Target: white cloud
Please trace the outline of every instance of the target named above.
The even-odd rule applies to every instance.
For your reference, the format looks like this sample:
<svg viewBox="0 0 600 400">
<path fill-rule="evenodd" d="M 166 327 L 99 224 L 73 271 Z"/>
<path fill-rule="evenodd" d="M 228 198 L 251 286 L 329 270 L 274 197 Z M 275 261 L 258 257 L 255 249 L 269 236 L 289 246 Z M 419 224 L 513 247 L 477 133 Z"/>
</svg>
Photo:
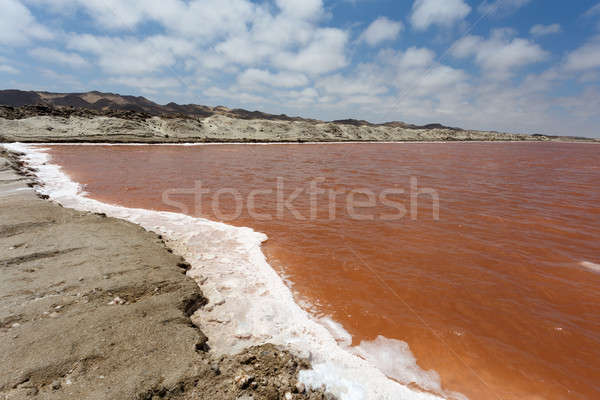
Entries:
<svg viewBox="0 0 600 400">
<path fill-rule="evenodd" d="M 448 89 L 454 90 L 461 84 L 467 80 L 467 75 L 464 71 L 445 65 L 435 62 L 435 54 L 429 49 L 410 48 L 402 54 L 396 57 L 396 62 L 392 64 L 395 68 L 395 76 L 393 81 L 398 88 L 401 96 L 418 98 L 423 97 L 429 97 L 433 100 Z"/>
<path fill-rule="evenodd" d="M 298 107 L 302 107 L 315 104 L 319 95 L 319 93 L 313 88 L 306 88 L 299 91 L 297 90 L 287 91 L 280 93 L 281 98 L 285 99 L 287 106 Z"/>
<path fill-rule="evenodd" d="M 594 18 L 598 16 L 600 16 L 600 2 L 585 12 L 583 16 L 589 18 Z M 597 28 L 600 29 L 600 20 L 598 20 L 597 23 Z"/>
<path fill-rule="evenodd" d="M 545 25 L 538 24 L 533 26 L 530 30 L 530 33 L 535 36 L 541 36 L 559 33 L 562 31 L 561 25 L 556 23 L 555 24 Z"/>
<path fill-rule="evenodd" d="M 18 74 L 20 71 L 9 65 L 4 64 L 0 64 L 0 73 Z"/>
<path fill-rule="evenodd" d="M 537 44 L 526 39 L 518 38 L 512 38 L 514 31 L 505 29 L 500 29 L 493 31 L 490 39 L 485 39 L 479 36 L 466 36 L 455 43 L 451 51 L 455 57 L 460 58 L 474 57 L 475 61 L 486 73 L 491 74 L 499 78 L 505 78 L 510 76 L 514 69 L 530 64 L 539 62 L 544 60 L 548 57 L 548 53 Z"/>
<path fill-rule="evenodd" d="M 360 36 L 359 40 L 363 41 L 372 46 L 375 46 L 385 41 L 396 39 L 403 27 L 402 23 L 398 21 L 392 21 L 385 17 L 380 17 L 373 22 L 372 22 L 366 30 Z"/>
<path fill-rule="evenodd" d="M 238 76 L 237 80 L 240 85 L 248 87 L 254 87 L 258 85 L 265 85 L 277 87 L 290 88 L 308 85 L 309 81 L 308 79 L 304 74 L 298 73 L 284 72 L 272 73 L 267 70 L 254 69 L 248 69 Z"/>
<path fill-rule="evenodd" d="M 74 16 L 82 11 L 104 30 L 126 30 L 129 36 L 100 36 L 89 34 L 71 34 L 67 41 L 67 48 L 94 55 L 99 66 L 106 72 L 117 75 L 150 73 L 174 66 L 180 59 L 188 71 L 196 69 L 217 69 L 231 73 L 241 66 L 262 69 L 280 68 L 302 73 L 315 74 L 326 73 L 347 65 L 346 48 L 348 33 L 340 29 L 322 27 L 319 22 L 325 14 L 322 0 L 275 0 L 275 6 L 266 1 L 258 3 L 247 0 L 64 0 L 25 0 L 34 5 L 46 8 L 58 13 L 70 13 Z M 136 27 L 146 22 L 155 22 L 166 31 L 161 35 L 139 38 L 134 35 Z"/>
<path fill-rule="evenodd" d="M 75 68 L 84 67 L 88 65 L 87 61 L 77 53 L 69 53 L 49 48 L 40 47 L 30 50 L 29 52 L 32 56 L 47 62 L 66 65 Z"/>
<path fill-rule="evenodd" d="M 276 0 L 277 5 L 281 9 L 283 13 L 295 18 L 304 19 L 309 19 L 318 17 L 322 15 L 323 11 L 323 7 L 322 0 Z"/>
<path fill-rule="evenodd" d="M 531 2 L 531 0 L 496 0 L 492 1 L 488 0 L 484 0 L 480 5 L 477 10 L 481 13 L 490 15 L 495 14 L 507 14 L 515 11 Z"/>
<path fill-rule="evenodd" d="M 413 27 L 419 30 L 424 30 L 428 28 L 432 25 L 438 25 L 447 27 L 465 18 L 471 12 L 471 7 L 462 0 L 415 0 L 413 5 L 411 17 L 410 17 Z"/>
<path fill-rule="evenodd" d="M 114 84 L 118 84 L 136 88 L 140 89 L 147 92 L 151 92 L 157 89 L 163 89 L 177 87 L 181 85 L 181 84 L 178 80 L 174 78 L 156 77 L 142 77 L 140 78 L 136 77 L 125 76 L 121 77 L 109 78 L 107 82 Z"/>
<path fill-rule="evenodd" d="M 433 104 L 441 102 L 441 97 L 449 91 L 461 90 L 467 77 L 463 71 L 435 62 L 435 53 L 429 49 L 412 47 L 403 52 L 399 52 L 389 49 L 381 51 L 375 62 L 361 65 L 355 70 L 348 74 L 337 74 L 320 79 L 315 84 L 329 104 L 340 107 L 344 105 L 359 104 L 372 107 L 380 111 L 387 109 L 390 115 L 381 118 L 388 119 L 397 118 L 397 113 L 405 107 L 416 110 L 432 110 Z M 369 110 L 370 115 L 375 111 Z M 426 107 L 423 102 L 429 103 Z"/>
<path fill-rule="evenodd" d="M 374 96 L 388 92 L 389 89 L 385 86 L 381 76 L 379 76 L 371 70 L 364 69 L 357 71 L 355 75 L 348 77 L 338 74 L 326 77 L 317 82 L 316 86 L 323 91 L 326 95 L 343 96 L 368 95 Z"/>
<path fill-rule="evenodd" d="M 385 50 L 380 53 L 380 58 L 387 60 L 387 63 L 394 64 L 402 70 L 413 68 L 425 68 L 433 64 L 435 58 L 435 54 L 432 50 L 425 48 L 410 47 L 402 53 L 397 53 L 392 50 Z"/>
<path fill-rule="evenodd" d="M 211 40 L 216 37 L 225 35 L 244 30 L 247 22 L 251 21 L 257 11 L 258 7 L 249 0 L 194 0 L 187 2 L 180 0 L 33 0 L 27 0 L 29 3 L 50 8 L 56 12 L 65 13 L 74 13 L 79 10 L 83 10 L 97 25 L 105 29 L 116 30 L 132 30 L 142 23 L 149 21 L 159 22 L 167 31 L 185 35 L 197 35 L 199 40 Z"/>
<path fill-rule="evenodd" d="M 186 55 L 194 50 L 194 45 L 185 40 L 160 35 L 148 37 L 142 40 L 129 37 L 122 38 L 93 36 L 89 34 L 73 35 L 69 38 L 67 45 L 71 49 L 92 54 L 97 57 L 99 66 L 107 72 L 117 74 L 142 74 L 154 72 L 166 67 L 170 67 L 175 64 L 178 56 Z"/>
<path fill-rule="evenodd" d="M 220 87 L 213 86 L 206 89 L 202 92 L 203 95 L 218 101 L 223 100 L 229 100 L 227 101 L 235 100 L 237 104 L 249 104 L 253 107 L 258 107 L 266 103 L 267 103 L 267 99 L 261 96 L 256 95 L 251 93 L 241 91 L 234 89 L 224 89 Z"/>
<path fill-rule="evenodd" d="M 217 43 L 214 47 L 216 53 L 211 56 L 214 63 L 219 56 L 223 60 L 244 66 L 277 68 L 311 74 L 319 74 L 328 72 L 347 65 L 346 50 L 346 45 L 348 41 L 348 33 L 340 29 L 321 27 L 312 19 L 323 12 L 321 1 L 312 1 L 307 3 L 292 1 L 280 1 L 279 4 L 283 11 L 279 14 L 274 15 L 262 9 L 254 18 L 247 31 L 229 36 L 226 40 Z"/>
<path fill-rule="evenodd" d="M 304 72 L 310 74 L 320 74 L 329 72 L 346 66 L 348 63 L 345 53 L 348 37 L 347 33 L 338 29 L 329 28 L 327 29 L 321 29 L 315 32 L 315 36 L 311 43 L 299 51 L 295 52 L 285 51 L 274 56 L 274 65 L 288 70 Z"/>
<path fill-rule="evenodd" d="M 588 17 L 597 16 L 595 15 L 600 15 L 600 3 L 597 4 L 586 11 L 584 15 Z"/>
<path fill-rule="evenodd" d="M 17 46 L 28 44 L 32 40 L 36 39 L 41 40 L 48 40 L 53 38 L 53 34 L 45 27 L 37 22 L 29 10 L 17 0 L 0 0 L 0 45 Z"/>
<path fill-rule="evenodd" d="M 587 43 L 568 54 L 565 64 L 565 69 L 568 71 L 582 71 L 596 68 L 600 68 L 600 36 L 596 36 Z"/>
<path fill-rule="evenodd" d="M 235 35 L 245 32 L 247 24 L 251 23 L 259 11 L 259 7 L 247 0 L 197 0 L 187 3 L 177 0 L 151 0 L 152 8 L 145 1 L 141 9 L 147 9 L 151 19 L 155 20 L 162 24 L 166 30 L 188 37 L 194 36 L 198 41 L 207 42 L 220 37 Z M 169 6 L 170 1 L 175 4 Z"/>
<path fill-rule="evenodd" d="M 24 0 L 33 5 L 45 7 L 56 13 L 60 13 L 64 15 L 76 12 L 78 8 L 82 8 L 98 25 L 104 28 L 114 29 L 119 28 L 132 28 L 143 20 L 145 14 L 140 4 L 140 0 L 131 0 L 127 1 L 117 0 Z"/>
<path fill-rule="evenodd" d="M 57 72 L 53 70 L 43 68 L 39 71 L 46 79 L 48 83 L 47 90 L 59 90 L 64 92 L 73 91 L 81 91 L 85 90 L 84 86 L 79 79 L 72 74 L 65 74 Z"/>
<path fill-rule="evenodd" d="M 579 96 L 573 96 L 563 97 L 558 100 L 558 103 L 572 114 L 580 118 L 593 118 L 597 120 L 599 116 L 598 111 L 600 108 L 600 92 L 598 88 L 590 87 L 584 90 Z M 600 129 L 598 129 L 597 133 L 600 133 Z"/>
<path fill-rule="evenodd" d="M 17 74 L 21 72 L 9 64 L 8 65 L 8 60 L 1 56 L 0 57 L 0 73 L 15 74 Z"/>
</svg>

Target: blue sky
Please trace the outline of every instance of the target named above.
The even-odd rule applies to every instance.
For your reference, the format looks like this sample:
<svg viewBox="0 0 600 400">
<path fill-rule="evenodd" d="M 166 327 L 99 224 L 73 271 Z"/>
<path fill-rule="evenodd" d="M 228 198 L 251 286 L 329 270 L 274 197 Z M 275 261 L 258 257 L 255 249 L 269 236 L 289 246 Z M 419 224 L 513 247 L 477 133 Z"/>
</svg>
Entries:
<svg viewBox="0 0 600 400">
<path fill-rule="evenodd" d="M 161 103 L 171 102 L 222 105 L 324 119 L 358 118 L 376 122 L 399 120 L 415 123 L 437 122 L 466 128 L 600 137 L 600 2 L 596 0 L 569 2 L 562 0 L 266 0 L 0 0 L 0 77 L 3 88 L 70 92 L 96 90 L 141 95 Z"/>
</svg>

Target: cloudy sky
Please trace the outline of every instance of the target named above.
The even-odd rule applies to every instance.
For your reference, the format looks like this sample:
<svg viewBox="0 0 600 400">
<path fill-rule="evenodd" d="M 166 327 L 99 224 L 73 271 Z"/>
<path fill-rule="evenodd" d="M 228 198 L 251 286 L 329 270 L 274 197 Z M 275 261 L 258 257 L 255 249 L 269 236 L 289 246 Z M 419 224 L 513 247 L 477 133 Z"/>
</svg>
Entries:
<svg viewBox="0 0 600 400">
<path fill-rule="evenodd" d="M 415 123 L 437 122 L 466 128 L 600 137 L 600 1 L 591 0 L 337 0 L 0 0 L 0 87 L 29 90 L 70 91 L 98 90 L 146 96 L 154 101 L 222 105 L 324 119 L 357 118 L 376 122 L 399 120 Z"/>
</svg>

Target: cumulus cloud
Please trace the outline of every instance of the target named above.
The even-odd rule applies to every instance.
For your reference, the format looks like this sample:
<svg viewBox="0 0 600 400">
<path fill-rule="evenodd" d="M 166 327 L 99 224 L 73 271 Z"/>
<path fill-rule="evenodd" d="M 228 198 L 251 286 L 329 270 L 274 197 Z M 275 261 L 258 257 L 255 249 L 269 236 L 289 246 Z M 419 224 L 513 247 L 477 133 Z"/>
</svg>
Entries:
<svg viewBox="0 0 600 400">
<path fill-rule="evenodd" d="M 108 82 L 112 84 L 117 84 L 136 88 L 148 93 L 152 93 L 156 90 L 161 89 L 174 88 L 180 86 L 181 82 L 175 78 L 155 77 L 139 77 L 124 76 L 109 78 Z"/>
<path fill-rule="evenodd" d="M 8 60 L 0 56 L 0 73 L 11 74 L 18 74 L 20 71 L 8 64 Z"/>
<path fill-rule="evenodd" d="M 316 83 L 316 87 L 323 91 L 324 95 L 335 96 L 344 96 L 367 95 L 373 96 L 385 93 L 389 90 L 381 76 L 379 76 L 371 67 L 363 67 L 363 69 L 350 77 L 337 74 L 326 77 L 320 80 Z"/>
<path fill-rule="evenodd" d="M 237 80 L 240 85 L 248 87 L 254 87 L 258 85 L 265 85 L 277 87 L 290 88 L 308 85 L 309 81 L 308 78 L 303 74 L 299 73 L 283 72 L 273 73 L 269 71 L 252 68 L 245 71 L 238 76 Z"/>
<path fill-rule="evenodd" d="M 392 21 L 385 17 L 380 17 L 372 22 L 366 30 L 360 36 L 359 40 L 365 42 L 371 46 L 375 46 L 385 41 L 396 39 L 403 27 L 402 23 L 398 21 Z"/>
<path fill-rule="evenodd" d="M 64 92 L 73 91 L 81 91 L 85 90 L 85 88 L 81 81 L 72 74 L 64 73 L 60 73 L 50 69 L 41 68 L 39 72 L 45 79 L 48 83 L 47 90 L 59 90 Z"/>
<path fill-rule="evenodd" d="M 391 64 L 395 70 L 395 76 L 393 81 L 400 91 L 401 96 L 420 97 L 428 96 L 435 99 L 445 91 L 449 89 L 456 89 L 457 85 L 461 84 L 467 80 L 467 75 L 464 71 L 445 65 L 439 63 L 435 61 L 435 54 L 430 49 L 412 47 L 392 58 Z"/>
<path fill-rule="evenodd" d="M 139 25 L 149 21 L 158 23 L 164 30 L 163 34 L 147 37 L 95 35 L 89 34 L 71 35 L 67 42 L 70 49 L 94 55 L 100 67 L 108 73 L 121 74 L 138 74 L 155 72 L 163 68 L 172 67 L 183 57 L 187 69 L 201 68 L 220 69 L 233 72 L 237 66 L 261 68 L 268 66 L 312 74 L 325 73 L 347 65 L 346 48 L 348 33 L 340 29 L 321 27 L 318 22 L 325 15 L 322 0 L 276 0 L 274 7 L 267 3 L 257 3 L 247 0 L 132 0 L 124 2 L 119 0 L 27 0 L 32 4 L 43 5 L 59 12 L 58 7 L 74 13 L 83 10 L 97 25 L 110 30 L 126 30 L 128 34 Z"/>
<path fill-rule="evenodd" d="M 425 109 L 429 112 L 446 98 L 448 93 L 454 93 L 463 90 L 467 75 L 464 71 L 441 64 L 435 60 L 435 54 L 431 49 L 413 47 L 403 51 L 397 51 L 390 49 L 382 50 L 374 62 L 360 65 L 357 69 L 347 74 L 337 74 L 319 79 L 315 85 L 329 104 L 335 104 L 339 107 L 357 105 L 369 107 L 369 114 L 383 112 L 389 112 L 379 117 L 388 120 L 398 116 L 400 110 L 422 113 Z"/>
<path fill-rule="evenodd" d="M 384 51 L 380 53 L 380 57 L 388 62 L 388 63 L 397 65 L 402 70 L 413 68 L 424 68 L 429 66 L 435 61 L 435 54 L 432 50 L 425 48 L 410 47 L 403 52 L 398 53 L 390 50 Z"/>
<path fill-rule="evenodd" d="M 600 15 L 600 3 L 597 4 L 589 9 L 584 13 L 585 16 L 590 17 Z"/>
<path fill-rule="evenodd" d="M 25 0 L 29 5 L 65 15 L 78 16 L 83 13 L 104 30 L 103 36 L 92 33 L 67 33 L 61 36 L 69 53 L 40 47 L 29 51 L 36 58 L 65 65 L 80 66 L 87 61 L 92 62 L 108 74 L 119 76 L 124 85 L 123 75 L 143 75 L 183 67 L 188 74 L 199 76 L 203 73 L 238 74 L 239 83 L 289 88 L 306 85 L 308 77 L 331 72 L 348 65 L 347 47 L 349 36 L 345 30 L 323 26 L 322 21 L 326 15 L 322 0 L 281 0 L 258 2 L 247 0 L 47 0 Z M 162 33 L 150 35 L 138 35 L 135 29 L 147 22 L 156 23 Z M 375 32 L 370 37 L 388 35 L 401 24 L 386 20 L 388 33 Z M 126 82 L 140 83 L 130 79 Z"/>
<path fill-rule="evenodd" d="M 600 91 L 594 87 L 586 88 L 580 96 L 565 96 L 558 99 L 557 103 L 566 109 L 572 114 L 580 118 L 592 118 L 598 120 L 598 111 L 600 108 Z"/>
<path fill-rule="evenodd" d="M 484 0 L 477 9 L 480 13 L 489 15 L 494 14 L 508 14 L 515 11 L 531 2 L 531 0 L 496 0 L 492 1 L 488 0 Z"/>
<path fill-rule="evenodd" d="M 568 54 L 565 64 L 565 69 L 568 71 L 581 71 L 600 68 L 600 36 L 596 36 L 582 46 L 573 51 Z"/>
<path fill-rule="evenodd" d="M 320 17 L 323 13 L 323 5 L 322 0 L 276 0 L 277 6 L 281 9 L 284 14 L 297 18 L 306 19 L 310 19 Z"/>
<path fill-rule="evenodd" d="M 38 47 L 33 49 L 29 51 L 29 54 L 36 58 L 47 62 L 59 64 L 66 65 L 73 68 L 78 68 L 87 66 L 88 62 L 82 57 L 76 53 L 70 53 L 61 51 L 54 49 L 42 47 Z"/>
<path fill-rule="evenodd" d="M 489 40 L 479 36 L 470 35 L 461 39 L 454 44 L 451 51 L 454 57 L 459 58 L 463 58 L 474 57 L 475 61 L 486 73 L 491 74 L 499 78 L 503 78 L 510 77 L 514 69 L 545 60 L 550 55 L 537 44 L 526 39 L 518 38 L 513 38 L 514 32 L 508 29 L 498 29 L 493 31 Z"/>
<path fill-rule="evenodd" d="M 530 33 L 535 36 L 542 36 L 554 34 L 559 33 L 563 30 L 560 24 L 554 23 L 556 24 L 544 25 L 538 24 L 533 26 L 530 30 Z"/>
<path fill-rule="evenodd" d="M 296 52 L 285 51 L 275 55 L 273 60 L 275 66 L 288 70 L 305 72 L 311 74 L 320 74 L 329 72 L 346 66 L 348 63 L 345 52 L 348 39 L 348 34 L 338 29 L 329 28 L 331 29 L 321 29 L 316 32 L 314 38 L 307 46 Z"/>
<path fill-rule="evenodd" d="M 14 46 L 18 46 L 27 44 L 33 40 L 47 40 L 52 39 L 54 35 L 45 27 L 36 21 L 36 20 L 29 10 L 17 0 L 0 0 L 0 45 Z"/>
<path fill-rule="evenodd" d="M 61 13 L 69 12 L 74 13 L 81 9 L 97 25 L 105 29 L 118 31 L 123 30 L 130 31 L 142 23 L 152 21 L 160 24 L 168 31 L 183 35 L 195 35 L 202 40 L 211 40 L 216 37 L 245 30 L 245 26 L 258 12 L 259 7 L 248 0 L 194 0 L 187 2 L 179 0 L 28 0 L 30 4 L 40 5 Z"/>
<path fill-rule="evenodd" d="M 166 67 L 172 67 L 176 62 L 177 56 L 182 56 L 194 50 L 194 45 L 185 40 L 160 35 L 139 39 L 131 37 L 118 38 L 114 37 L 96 36 L 88 34 L 70 36 L 67 43 L 68 48 L 96 56 L 98 65 L 107 72 L 117 74 L 142 74 L 154 72 Z"/>
<path fill-rule="evenodd" d="M 104 28 L 112 29 L 123 28 L 132 28 L 144 19 L 145 13 L 140 6 L 141 2 L 137 0 L 122 1 L 116 0 L 24 0 L 28 3 L 32 5 L 42 6 L 54 12 L 65 14 L 74 13 L 79 9 L 81 9 L 92 18 L 95 23 Z"/>
<path fill-rule="evenodd" d="M 419 30 L 424 30 L 433 25 L 450 26 L 466 17 L 471 12 L 471 7 L 462 0 L 415 0 L 413 5 L 411 17 L 410 17 L 413 27 Z"/>
<path fill-rule="evenodd" d="M 0 73 L 17 74 L 20 72 L 15 68 L 9 65 L 4 64 L 0 64 Z"/>
<path fill-rule="evenodd" d="M 600 3 L 599 3 L 587 10 L 583 15 L 584 17 L 589 18 L 595 18 L 599 16 L 600 16 Z M 598 21 L 597 22 L 597 28 L 600 29 L 600 20 Z"/>
</svg>

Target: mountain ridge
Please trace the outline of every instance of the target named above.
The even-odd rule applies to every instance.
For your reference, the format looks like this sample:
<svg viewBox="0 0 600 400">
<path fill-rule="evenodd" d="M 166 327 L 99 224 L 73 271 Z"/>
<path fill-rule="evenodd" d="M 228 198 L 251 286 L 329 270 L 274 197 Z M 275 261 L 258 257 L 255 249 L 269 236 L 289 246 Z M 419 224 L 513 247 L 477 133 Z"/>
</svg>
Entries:
<svg viewBox="0 0 600 400">
<path fill-rule="evenodd" d="M 460 128 L 448 127 L 438 123 L 419 125 L 410 124 L 400 121 L 394 121 L 378 124 L 364 120 L 352 119 L 344 119 L 329 121 L 324 121 L 296 116 L 292 117 L 285 114 L 269 114 L 257 110 L 251 111 L 239 108 L 232 109 L 221 105 L 213 107 L 195 104 L 179 104 L 172 102 L 162 105 L 154 102 L 142 96 L 122 95 L 117 93 L 101 92 L 96 90 L 87 92 L 63 93 L 40 91 L 24 91 L 16 89 L 0 90 L 0 106 L 17 107 L 40 106 L 59 109 L 65 107 L 95 111 L 102 115 L 114 115 L 114 112 L 131 112 L 138 113 L 140 117 L 146 114 L 150 116 L 170 117 L 205 118 L 215 115 L 223 115 L 232 118 L 249 120 L 256 119 L 279 121 L 296 121 L 320 123 L 329 122 L 343 125 L 366 126 L 382 126 L 399 127 L 411 129 L 440 129 L 463 130 Z M 36 109 L 32 108 L 29 112 L 22 113 L 24 118 L 34 113 Z M 45 111 L 38 109 L 44 115 L 50 115 L 51 111 Z M 10 114 L 4 112 L 3 118 Z"/>
</svg>

